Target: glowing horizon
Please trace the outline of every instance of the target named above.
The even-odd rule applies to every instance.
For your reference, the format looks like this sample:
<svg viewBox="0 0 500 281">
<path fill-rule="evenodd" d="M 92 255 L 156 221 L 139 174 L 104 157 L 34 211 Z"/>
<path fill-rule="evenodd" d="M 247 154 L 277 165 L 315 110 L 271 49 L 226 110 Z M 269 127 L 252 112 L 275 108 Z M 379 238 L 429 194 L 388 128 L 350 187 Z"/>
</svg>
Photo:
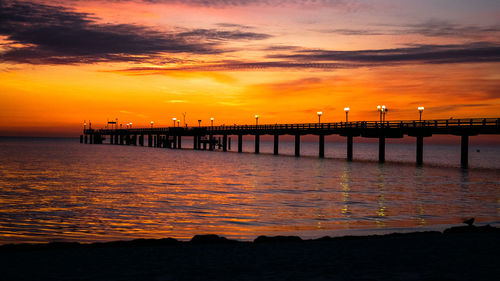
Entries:
<svg viewBox="0 0 500 281">
<path fill-rule="evenodd" d="M 335 0 L 313 1 L 262 1 L 258 0 L 214 1 L 181 1 L 169 0 L 147 1 L 102 1 L 57 0 L 9 1 L 0 4 L 0 135 L 40 135 L 75 136 L 81 132 L 84 120 L 91 120 L 95 128 L 103 127 L 108 120 L 118 119 L 123 125 L 132 121 L 135 127 L 169 126 L 173 117 L 182 120 L 185 112 L 187 125 L 209 125 L 212 116 L 215 124 L 255 124 L 255 115 L 259 114 L 259 124 L 317 122 L 317 111 L 322 111 L 321 122 L 335 122 L 345 120 L 344 107 L 350 107 L 349 120 L 378 120 L 376 106 L 384 104 L 389 108 L 387 120 L 419 119 L 418 106 L 426 107 L 422 119 L 498 117 L 500 110 L 500 30 L 499 26 L 500 4 L 485 0 L 469 3 L 446 0 L 434 1 L 400 1 L 396 4 L 385 1 L 341 1 Z"/>
</svg>

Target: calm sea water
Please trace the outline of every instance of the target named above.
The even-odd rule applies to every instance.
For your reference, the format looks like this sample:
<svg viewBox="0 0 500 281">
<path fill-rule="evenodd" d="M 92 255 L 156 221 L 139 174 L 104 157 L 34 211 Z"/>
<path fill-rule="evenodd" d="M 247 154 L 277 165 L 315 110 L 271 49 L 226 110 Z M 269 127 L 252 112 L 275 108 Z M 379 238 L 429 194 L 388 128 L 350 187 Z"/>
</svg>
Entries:
<svg viewBox="0 0 500 281">
<path fill-rule="evenodd" d="M 236 239 L 250 240 L 259 235 L 298 235 L 304 238 L 350 234 L 436 229 L 459 223 L 465 218 L 474 217 L 480 223 L 500 224 L 500 146 L 470 146 L 470 170 L 459 169 L 460 149 L 458 145 L 439 145 L 425 144 L 424 149 L 424 167 L 415 167 L 415 147 L 411 144 L 387 144 L 387 164 L 376 163 L 378 150 L 376 143 L 354 144 L 354 162 L 345 162 L 345 143 L 326 143 L 326 159 L 317 159 L 317 143 L 302 142 L 301 154 L 307 157 L 272 156 L 272 142 L 262 142 L 260 155 L 156 148 L 108 145 L 83 145 L 72 139 L 0 138 L 0 244 L 25 242 L 76 241 L 84 242 L 169 237 L 188 239 L 197 234 L 213 233 Z M 293 155 L 293 142 L 281 142 L 280 153 Z M 245 140 L 244 151 L 253 152 L 253 142 Z M 192 141 L 185 140 L 183 147 L 192 147 Z"/>
</svg>

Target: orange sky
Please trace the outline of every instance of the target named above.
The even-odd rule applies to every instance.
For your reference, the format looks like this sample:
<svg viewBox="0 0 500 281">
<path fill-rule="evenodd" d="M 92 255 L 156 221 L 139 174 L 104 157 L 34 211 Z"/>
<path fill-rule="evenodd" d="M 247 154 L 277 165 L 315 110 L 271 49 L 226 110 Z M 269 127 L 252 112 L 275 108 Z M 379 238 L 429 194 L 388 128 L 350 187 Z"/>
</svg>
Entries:
<svg viewBox="0 0 500 281">
<path fill-rule="evenodd" d="M 211 1 L 209 5 L 202 1 L 157 0 L 155 4 L 145 1 L 2 1 L 0 11 L 0 135 L 38 135 L 77 136 L 85 120 L 92 120 L 93 128 L 105 126 L 106 120 L 118 118 L 122 124 L 133 122 L 135 127 L 146 126 L 153 120 L 156 126 L 170 126 L 172 117 L 180 119 L 185 111 L 187 125 L 196 125 L 199 118 L 205 126 L 213 116 L 216 124 L 253 124 L 255 113 L 260 115 L 259 123 L 283 123 L 316 122 L 316 111 L 323 111 L 322 122 L 334 122 L 344 120 L 343 107 L 350 106 L 350 120 L 377 120 L 376 105 L 385 104 L 389 109 L 387 119 L 393 120 L 418 118 L 417 106 L 425 106 L 424 118 L 500 117 L 500 32 L 499 23 L 500 3 L 493 1 L 434 1 L 400 1 L 396 4 L 385 1 L 277 1 Z"/>
</svg>

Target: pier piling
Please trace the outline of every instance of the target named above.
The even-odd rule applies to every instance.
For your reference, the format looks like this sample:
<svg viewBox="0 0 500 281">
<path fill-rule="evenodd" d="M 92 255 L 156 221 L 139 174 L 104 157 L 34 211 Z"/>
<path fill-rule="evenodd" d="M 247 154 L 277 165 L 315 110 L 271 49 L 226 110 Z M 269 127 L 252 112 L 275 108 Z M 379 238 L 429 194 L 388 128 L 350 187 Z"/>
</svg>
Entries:
<svg viewBox="0 0 500 281">
<path fill-rule="evenodd" d="M 260 152 L 260 135 L 256 134 L 255 137 L 255 154 L 259 154 Z"/>
<path fill-rule="evenodd" d="M 242 151 L 242 141 L 243 137 L 240 133 L 238 136 L 238 153 L 241 153 Z"/>
<path fill-rule="evenodd" d="M 300 156 L 300 134 L 296 134 L 295 137 L 295 156 L 298 157 Z"/>
<path fill-rule="evenodd" d="M 379 139 L 379 163 L 384 163 L 385 161 L 385 136 L 380 136 Z"/>
<path fill-rule="evenodd" d="M 274 134 L 274 147 L 273 151 L 274 155 L 278 155 L 279 153 L 279 134 Z"/>
<path fill-rule="evenodd" d="M 320 134 L 319 137 L 319 156 L 320 158 L 324 158 L 324 152 L 325 148 L 324 150 L 325 144 L 325 136 L 324 134 Z"/>
<path fill-rule="evenodd" d="M 422 135 L 418 135 L 416 138 L 416 161 L 417 165 L 422 165 L 423 163 L 423 137 Z"/>
<path fill-rule="evenodd" d="M 348 161 L 352 161 L 353 159 L 353 137 L 352 135 L 348 135 L 347 138 L 347 159 Z"/>
<path fill-rule="evenodd" d="M 461 168 L 465 169 L 468 168 L 468 152 L 469 136 L 467 135 L 462 135 L 461 138 Z"/>
</svg>

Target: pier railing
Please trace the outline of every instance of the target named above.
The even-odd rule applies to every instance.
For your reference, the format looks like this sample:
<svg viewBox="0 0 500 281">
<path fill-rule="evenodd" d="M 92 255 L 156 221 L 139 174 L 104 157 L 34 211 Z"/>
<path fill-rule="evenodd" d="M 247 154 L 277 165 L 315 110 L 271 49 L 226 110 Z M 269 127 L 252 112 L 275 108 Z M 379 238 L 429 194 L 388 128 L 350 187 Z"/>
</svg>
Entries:
<svg viewBox="0 0 500 281">
<path fill-rule="evenodd" d="M 479 128 L 483 127 L 496 128 L 500 128 L 500 118 L 469 118 L 467 119 L 450 119 L 428 120 L 410 120 L 382 121 L 362 121 L 344 122 L 322 123 L 303 123 L 277 124 L 247 125 L 229 125 L 207 126 L 177 127 L 138 128 L 116 129 L 101 129 L 95 130 L 89 129 L 85 130 L 85 133 L 97 132 L 102 134 L 106 134 L 123 131 L 131 133 L 180 132 L 204 130 L 209 131 L 215 131 L 219 133 L 226 132 L 232 132 L 252 130 L 263 130 L 267 131 L 272 130 L 305 130 L 326 131 L 350 128 L 353 129 L 377 129 L 381 128 L 388 129 L 401 129 L 424 128 L 432 129 L 461 128 Z"/>
</svg>

